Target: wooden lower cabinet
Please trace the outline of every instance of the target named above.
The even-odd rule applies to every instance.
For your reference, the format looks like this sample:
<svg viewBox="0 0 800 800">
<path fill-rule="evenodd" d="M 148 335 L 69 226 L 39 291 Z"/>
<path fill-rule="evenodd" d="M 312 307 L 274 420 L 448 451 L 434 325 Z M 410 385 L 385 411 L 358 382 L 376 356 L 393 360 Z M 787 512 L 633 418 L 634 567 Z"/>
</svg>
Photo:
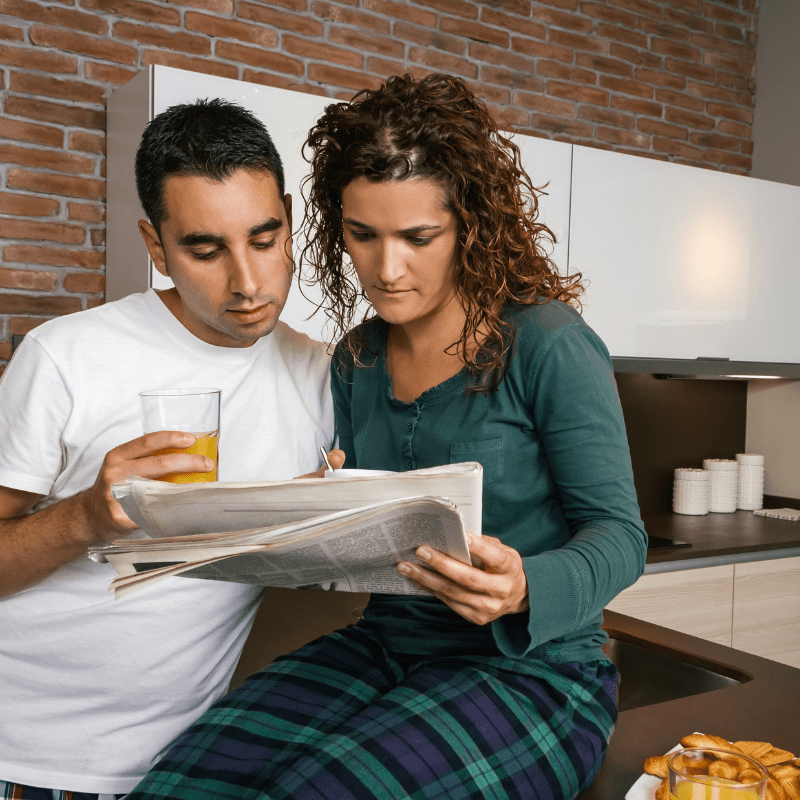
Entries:
<svg viewBox="0 0 800 800">
<path fill-rule="evenodd" d="M 607 606 L 611 610 L 796 667 L 800 667 L 800 557 L 793 557 L 713 567 L 644 575 L 631 587 L 623 592 Z"/>
<path fill-rule="evenodd" d="M 800 557 L 735 564 L 732 646 L 737 649 L 800 668 Z"/>
<path fill-rule="evenodd" d="M 615 598 L 607 607 L 611 610 L 724 645 L 731 646 L 734 587 L 734 570 L 733 565 L 711 567 L 643 575 L 637 582 Z"/>
</svg>

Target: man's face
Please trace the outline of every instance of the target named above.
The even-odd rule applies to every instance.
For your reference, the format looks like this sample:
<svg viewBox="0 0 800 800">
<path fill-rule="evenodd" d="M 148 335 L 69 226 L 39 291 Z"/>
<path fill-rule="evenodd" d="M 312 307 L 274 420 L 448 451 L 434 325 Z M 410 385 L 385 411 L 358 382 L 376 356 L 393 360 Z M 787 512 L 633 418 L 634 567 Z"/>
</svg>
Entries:
<svg viewBox="0 0 800 800">
<path fill-rule="evenodd" d="M 286 301 L 292 278 L 291 241 L 291 196 L 280 197 L 274 177 L 268 172 L 239 169 L 223 182 L 196 175 L 169 176 L 164 183 L 164 203 L 166 212 L 159 235 L 149 223 L 140 220 L 139 227 L 157 270 L 172 279 L 175 287 L 160 294 L 162 299 L 182 324 L 199 339 L 214 345 L 232 347 L 247 347 L 273 330 Z"/>
</svg>

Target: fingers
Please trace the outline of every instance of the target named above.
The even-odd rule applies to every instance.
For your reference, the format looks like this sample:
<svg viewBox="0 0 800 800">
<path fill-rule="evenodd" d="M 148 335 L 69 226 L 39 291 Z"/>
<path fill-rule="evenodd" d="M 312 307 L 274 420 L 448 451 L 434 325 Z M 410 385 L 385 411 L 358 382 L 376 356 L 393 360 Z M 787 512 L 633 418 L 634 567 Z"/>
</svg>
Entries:
<svg viewBox="0 0 800 800">
<path fill-rule="evenodd" d="M 467 534 L 468 545 L 472 559 L 472 565 L 468 565 L 430 548 L 418 548 L 417 553 L 419 558 L 452 580 L 476 591 L 487 591 L 494 583 L 490 575 L 502 575 L 513 572 L 522 563 L 517 551 L 502 544 L 499 539 L 492 537 L 483 537 Z"/>
<path fill-rule="evenodd" d="M 328 459 L 334 470 L 343 468 L 345 461 L 345 453 L 339 449 L 333 449 L 328 454 Z"/>
<path fill-rule="evenodd" d="M 188 454 L 182 451 L 193 444 L 197 438 L 190 433 L 174 431 L 160 431 L 142 436 L 118 446 L 107 453 L 94 485 L 80 496 L 88 529 L 97 536 L 106 539 L 121 532 L 128 532 L 136 527 L 113 496 L 111 490 L 113 484 L 122 482 L 132 475 L 148 479 L 155 479 L 171 473 L 212 472 L 215 466 L 214 460 L 200 454 Z"/>
<path fill-rule="evenodd" d="M 194 444 L 196 438 L 193 434 L 179 431 L 160 431 L 146 434 L 119 446 L 108 453 L 104 461 L 100 476 L 101 482 L 106 485 L 123 481 L 132 475 L 144 478 L 153 479 L 173 473 L 210 472 L 215 468 L 214 460 L 200 454 L 186 454 L 184 450 Z"/>
<path fill-rule="evenodd" d="M 324 465 L 314 472 L 307 473 L 299 476 L 295 476 L 294 480 L 295 479 L 323 478 L 325 477 L 326 468 Z"/>
<path fill-rule="evenodd" d="M 405 574 L 419 584 L 430 591 L 465 603 L 467 596 L 488 598 L 503 592 L 503 587 L 498 585 L 499 578 L 473 566 L 459 561 L 429 547 L 419 547 L 416 554 L 429 569 L 416 564 L 403 562 L 402 566 L 408 568 Z"/>
<path fill-rule="evenodd" d="M 416 553 L 418 558 L 438 574 L 452 582 L 473 591 L 485 591 L 492 581 L 483 569 L 462 562 L 429 547 L 418 547 Z"/>
<path fill-rule="evenodd" d="M 111 496 L 107 497 L 107 511 L 110 521 L 112 530 L 124 533 L 134 530 L 138 527 L 127 515 L 118 501 Z"/>
<path fill-rule="evenodd" d="M 398 565 L 398 571 L 441 600 L 467 619 L 478 624 L 484 624 L 506 614 L 528 610 L 527 580 L 519 553 L 490 536 L 483 541 L 478 537 L 470 537 L 470 550 L 483 564 L 482 568 L 463 563 L 429 547 L 419 547 L 415 553 L 428 568 L 407 562 Z"/>
<path fill-rule="evenodd" d="M 511 567 L 514 560 L 514 556 L 518 556 L 518 552 L 504 545 L 498 538 L 487 536 L 475 536 L 467 533 L 469 547 L 471 556 L 479 561 L 483 570 L 490 574 L 500 574 L 506 571 Z"/>
<path fill-rule="evenodd" d="M 70 499 L 79 510 L 77 517 L 83 522 L 78 527 L 79 531 L 85 536 L 88 544 L 110 541 L 120 534 L 126 534 L 138 527 L 125 513 L 120 505 L 112 495 L 109 488 L 102 483 L 102 472 L 93 486 Z"/>
<path fill-rule="evenodd" d="M 431 594 L 441 600 L 464 618 L 476 624 L 483 625 L 496 619 L 504 613 L 503 602 L 500 598 L 486 593 L 469 590 L 438 573 L 407 562 L 402 562 L 398 567 L 398 571 Z"/>
<path fill-rule="evenodd" d="M 143 478 L 154 479 L 174 473 L 212 472 L 216 463 L 210 458 L 197 454 L 179 453 L 160 454 L 135 460 L 126 463 L 128 468 L 122 480 L 132 475 Z"/>
<path fill-rule="evenodd" d="M 334 449 L 327 453 L 328 460 L 334 470 L 337 469 L 341 469 L 345 461 L 345 455 L 343 451 L 338 449 Z M 323 464 L 319 469 L 313 472 L 298 476 L 296 476 L 296 479 L 320 478 L 325 478 L 326 466 Z"/>
<path fill-rule="evenodd" d="M 195 442 L 196 437 L 192 433 L 177 431 L 160 431 L 146 434 L 116 447 L 109 452 L 108 456 L 125 460 L 133 460 L 146 457 L 164 449 L 181 449 L 189 447 Z"/>
</svg>

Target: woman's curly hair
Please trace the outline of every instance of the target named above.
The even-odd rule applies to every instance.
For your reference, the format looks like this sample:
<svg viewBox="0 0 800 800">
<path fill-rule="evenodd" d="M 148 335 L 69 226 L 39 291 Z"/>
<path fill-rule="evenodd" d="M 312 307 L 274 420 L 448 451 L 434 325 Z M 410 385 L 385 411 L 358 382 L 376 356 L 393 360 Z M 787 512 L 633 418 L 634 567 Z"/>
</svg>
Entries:
<svg viewBox="0 0 800 800">
<path fill-rule="evenodd" d="M 303 188 L 309 187 L 304 224 L 308 236 L 302 259 L 311 265 L 323 295 L 328 317 L 335 323 L 335 338 L 345 336 L 346 346 L 360 364 L 361 338 L 349 333 L 358 303 L 365 297 L 344 249 L 341 200 L 343 188 L 361 175 L 374 182 L 398 181 L 410 178 L 431 178 L 443 185 L 458 227 L 454 288 L 467 316 L 459 341 L 453 343 L 473 375 L 472 389 L 483 392 L 497 388 L 504 375 L 506 356 L 512 344 L 511 330 L 499 316 L 505 303 L 533 304 L 559 300 L 579 307 L 580 275 L 560 276 L 548 253 L 556 238 L 544 224 L 538 222 L 537 190 L 522 167 L 518 146 L 500 133 L 487 108 L 459 78 L 435 73 L 418 80 L 407 74 L 389 78 L 379 89 L 359 91 L 350 103 L 330 104 L 311 130 L 302 151 L 312 167 Z"/>
</svg>

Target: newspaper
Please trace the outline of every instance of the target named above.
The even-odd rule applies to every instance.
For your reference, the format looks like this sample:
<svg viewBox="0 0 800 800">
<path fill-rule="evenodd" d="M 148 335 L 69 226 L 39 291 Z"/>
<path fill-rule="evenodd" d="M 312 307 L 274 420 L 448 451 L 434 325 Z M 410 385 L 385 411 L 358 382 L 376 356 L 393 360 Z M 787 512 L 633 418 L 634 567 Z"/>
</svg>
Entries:
<svg viewBox="0 0 800 800">
<path fill-rule="evenodd" d="M 336 480 L 321 478 L 268 482 L 234 483 L 217 482 L 182 484 L 136 479 L 112 486 L 112 492 L 130 518 L 150 537 L 177 536 L 234 531 L 289 524 L 313 517 L 356 508 L 372 503 L 418 496 L 445 497 L 457 505 L 466 530 L 480 536 L 482 513 L 482 466 L 475 461 L 404 472 Z"/>
<path fill-rule="evenodd" d="M 465 530 L 480 536 L 482 467 L 471 462 L 377 477 L 355 477 L 342 480 L 317 479 L 243 484 L 212 483 L 183 485 L 133 479 L 111 489 L 130 517 L 153 539 L 122 539 L 112 544 L 88 549 L 92 560 L 111 563 L 119 575 L 110 585 L 118 598 L 171 576 L 178 576 L 297 588 L 324 588 L 344 591 L 419 594 L 423 591 L 396 571 L 395 565 L 402 560 L 419 563 L 414 550 L 424 543 L 469 564 Z"/>
</svg>

